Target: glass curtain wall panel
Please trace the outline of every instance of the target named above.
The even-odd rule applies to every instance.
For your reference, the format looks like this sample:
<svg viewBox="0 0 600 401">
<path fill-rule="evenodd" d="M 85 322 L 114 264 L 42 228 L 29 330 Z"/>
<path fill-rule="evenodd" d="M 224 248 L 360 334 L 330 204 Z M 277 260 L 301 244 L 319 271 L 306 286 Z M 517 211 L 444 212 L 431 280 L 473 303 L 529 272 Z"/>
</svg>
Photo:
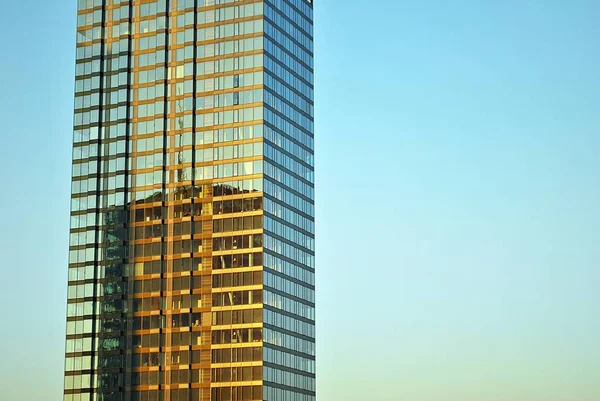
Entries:
<svg viewBox="0 0 600 401">
<path fill-rule="evenodd" d="M 129 0 L 78 0 L 74 128 L 64 401 L 146 401 L 315 400 L 314 128 L 312 3 L 305 0 Z"/>
</svg>

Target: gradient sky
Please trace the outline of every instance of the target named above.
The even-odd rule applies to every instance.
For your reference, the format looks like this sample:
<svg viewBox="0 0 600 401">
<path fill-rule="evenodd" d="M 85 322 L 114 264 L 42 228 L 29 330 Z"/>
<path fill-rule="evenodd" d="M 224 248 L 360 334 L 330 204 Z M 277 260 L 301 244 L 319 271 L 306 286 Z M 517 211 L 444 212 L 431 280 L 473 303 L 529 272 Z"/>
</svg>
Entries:
<svg viewBox="0 0 600 401">
<path fill-rule="evenodd" d="M 316 85 L 318 401 L 599 401 L 600 397 L 600 26 L 600 2 L 579 0 L 431 1 L 400 1 L 316 0 Z M 0 159 L 4 181 L 0 207 L 4 215 L 0 232 L 3 319 L 0 334 L 0 398 L 4 401 L 61 401 L 64 341 L 75 33 L 75 1 L 32 1 L 3 3 L 4 19 L 0 27 L 0 115 L 3 123 Z"/>
</svg>

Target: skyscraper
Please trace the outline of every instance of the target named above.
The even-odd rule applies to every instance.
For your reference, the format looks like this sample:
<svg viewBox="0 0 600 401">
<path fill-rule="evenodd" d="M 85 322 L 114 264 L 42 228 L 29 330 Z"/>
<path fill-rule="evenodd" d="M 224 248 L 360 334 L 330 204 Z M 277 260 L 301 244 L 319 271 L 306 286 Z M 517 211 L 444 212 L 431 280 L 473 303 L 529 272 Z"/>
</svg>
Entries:
<svg viewBox="0 0 600 401">
<path fill-rule="evenodd" d="M 64 401 L 222 401 L 231 400 L 310 401 L 315 400 L 313 85 L 312 1 L 305 0 L 78 0 L 75 105 Z"/>
</svg>

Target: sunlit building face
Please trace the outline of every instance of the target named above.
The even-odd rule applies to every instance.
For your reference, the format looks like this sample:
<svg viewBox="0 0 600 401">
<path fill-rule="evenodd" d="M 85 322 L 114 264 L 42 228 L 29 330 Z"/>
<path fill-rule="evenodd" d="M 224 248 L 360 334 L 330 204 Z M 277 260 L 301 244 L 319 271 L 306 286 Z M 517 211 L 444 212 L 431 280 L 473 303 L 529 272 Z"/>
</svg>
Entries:
<svg viewBox="0 0 600 401">
<path fill-rule="evenodd" d="M 307 0 L 158 0 L 154 1 L 78 0 L 75 103 L 64 401 L 315 401 L 315 325 L 313 59 L 312 3 Z"/>
</svg>

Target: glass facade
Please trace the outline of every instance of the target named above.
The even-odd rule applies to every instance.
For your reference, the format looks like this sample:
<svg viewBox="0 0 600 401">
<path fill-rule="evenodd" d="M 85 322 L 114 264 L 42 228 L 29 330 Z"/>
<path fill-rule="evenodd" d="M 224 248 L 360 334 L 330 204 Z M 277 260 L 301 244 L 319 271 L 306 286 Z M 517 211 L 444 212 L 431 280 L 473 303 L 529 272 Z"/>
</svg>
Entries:
<svg viewBox="0 0 600 401">
<path fill-rule="evenodd" d="M 64 401 L 259 401 L 314 401 L 315 395 L 314 165 L 312 1 L 305 0 L 78 0 L 75 105 Z"/>
</svg>

